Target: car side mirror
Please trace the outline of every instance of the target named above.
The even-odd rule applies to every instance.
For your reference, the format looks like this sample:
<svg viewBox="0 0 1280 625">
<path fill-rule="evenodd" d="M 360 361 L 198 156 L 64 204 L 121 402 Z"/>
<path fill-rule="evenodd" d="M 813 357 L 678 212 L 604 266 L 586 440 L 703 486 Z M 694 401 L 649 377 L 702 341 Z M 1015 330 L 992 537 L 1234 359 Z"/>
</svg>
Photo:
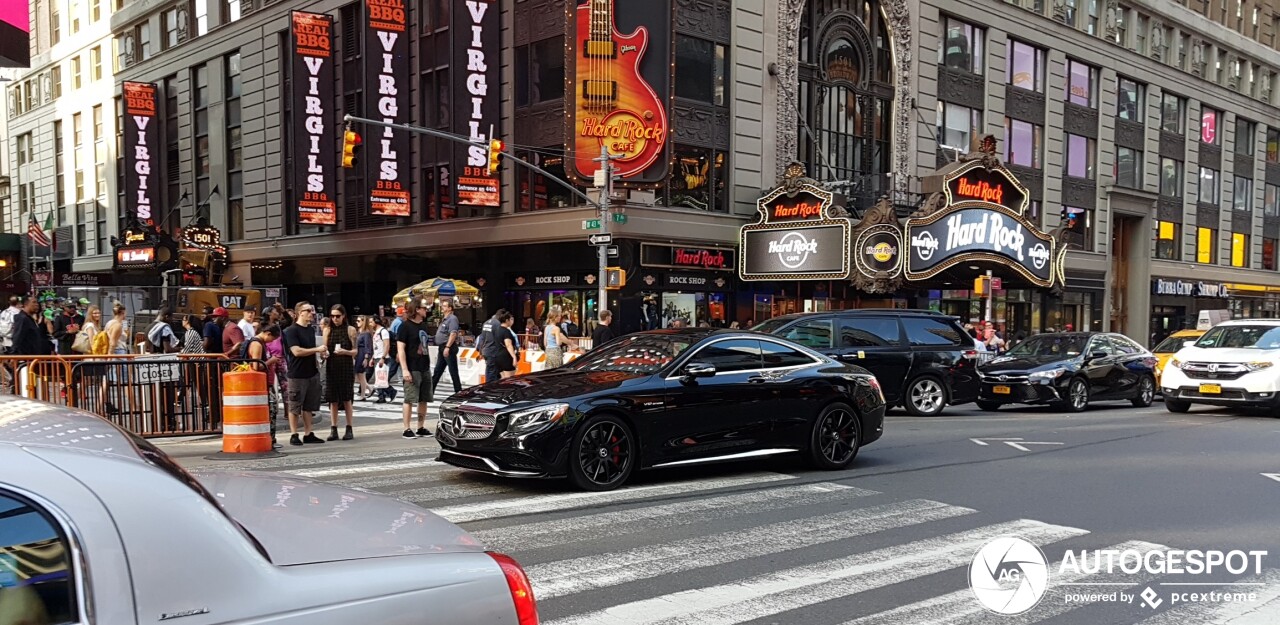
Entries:
<svg viewBox="0 0 1280 625">
<path fill-rule="evenodd" d="M 692 362 L 685 365 L 682 371 L 684 375 L 683 377 L 685 381 L 690 382 L 697 378 L 710 377 L 714 376 L 716 372 L 716 368 L 714 364 Z"/>
<path fill-rule="evenodd" d="M 1182 345 L 1184 348 L 1187 347 L 1191 347 L 1195 345 L 1197 341 L 1195 340 L 1185 340 Z"/>
</svg>

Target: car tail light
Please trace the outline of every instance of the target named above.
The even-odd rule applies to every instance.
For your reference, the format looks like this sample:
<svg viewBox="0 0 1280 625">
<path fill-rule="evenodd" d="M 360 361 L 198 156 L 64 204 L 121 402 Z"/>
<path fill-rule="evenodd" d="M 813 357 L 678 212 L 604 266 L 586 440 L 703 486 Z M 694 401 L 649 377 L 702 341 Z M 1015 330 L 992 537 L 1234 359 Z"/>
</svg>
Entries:
<svg viewBox="0 0 1280 625">
<path fill-rule="evenodd" d="M 869 380 L 870 385 L 876 392 L 879 398 L 882 403 L 886 403 L 885 397 L 880 383 L 879 383 L 877 378 L 871 377 Z"/>
<path fill-rule="evenodd" d="M 964 359 L 973 360 L 978 358 L 978 350 L 965 350 L 962 355 Z"/>
<path fill-rule="evenodd" d="M 536 602 L 530 582 L 524 570 L 516 560 L 504 554 L 493 552 L 488 552 L 489 556 L 500 566 L 510 590 L 516 613 L 518 625 L 539 625 Z"/>
</svg>

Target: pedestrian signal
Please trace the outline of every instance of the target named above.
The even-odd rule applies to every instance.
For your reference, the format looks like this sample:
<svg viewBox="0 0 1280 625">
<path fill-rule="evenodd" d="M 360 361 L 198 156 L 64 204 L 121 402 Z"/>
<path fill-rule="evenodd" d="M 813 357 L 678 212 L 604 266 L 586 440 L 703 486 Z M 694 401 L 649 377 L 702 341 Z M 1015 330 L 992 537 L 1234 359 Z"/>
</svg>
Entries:
<svg viewBox="0 0 1280 625">
<path fill-rule="evenodd" d="M 611 290 L 624 288 L 626 282 L 626 272 L 622 268 L 616 267 L 606 267 L 606 288 Z"/>
</svg>

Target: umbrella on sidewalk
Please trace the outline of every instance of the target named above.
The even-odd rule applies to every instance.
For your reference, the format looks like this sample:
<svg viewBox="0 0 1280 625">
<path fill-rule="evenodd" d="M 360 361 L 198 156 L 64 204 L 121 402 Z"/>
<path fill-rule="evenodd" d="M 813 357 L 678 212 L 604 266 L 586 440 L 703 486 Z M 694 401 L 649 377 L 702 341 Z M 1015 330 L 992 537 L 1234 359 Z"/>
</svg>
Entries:
<svg viewBox="0 0 1280 625">
<path fill-rule="evenodd" d="M 438 298 L 457 298 L 468 300 L 479 295 L 479 289 L 464 281 L 438 277 L 434 277 L 406 288 L 394 295 L 392 302 L 394 306 L 400 306 L 414 295 L 418 297 L 432 301 Z"/>
</svg>

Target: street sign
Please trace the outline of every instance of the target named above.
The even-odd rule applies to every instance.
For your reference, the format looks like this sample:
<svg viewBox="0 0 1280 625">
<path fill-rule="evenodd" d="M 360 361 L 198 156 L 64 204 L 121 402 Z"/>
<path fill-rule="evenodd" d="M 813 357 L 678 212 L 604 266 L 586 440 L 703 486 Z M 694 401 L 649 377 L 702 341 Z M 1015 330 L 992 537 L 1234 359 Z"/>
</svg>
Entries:
<svg viewBox="0 0 1280 625">
<path fill-rule="evenodd" d="M 136 365 L 134 381 L 139 384 L 150 384 L 166 382 L 176 382 L 180 380 L 180 368 L 176 356 L 144 356 L 133 359 Z"/>
<path fill-rule="evenodd" d="M 597 246 L 606 246 L 612 244 L 612 234 L 594 234 L 589 236 L 588 241 L 590 245 Z"/>
<path fill-rule="evenodd" d="M 338 268 L 327 266 L 323 268 L 323 277 L 329 278 L 333 278 L 338 277 Z"/>
<path fill-rule="evenodd" d="M 622 213 L 612 213 L 612 222 L 620 224 L 627 224 L 627 216 Z"/>
<path fill-rule="evenodd" d="M 601 223 L 599 219 L 588 219 L 582 221 L 582 230 L 592 230 L 601 228 Z"/>
<path fill-rule="evenodd" d="M 619 254 L 619 250 L 617 246 L 610 245 L 607 249 L 607 257 L 617 257 Z"/>
<path fill-rule="evenodd" d="M 1002 290 L 1002 279 L 998 277 L 991 277 L 991 288 L 994 290 Z"/>
</svg>

